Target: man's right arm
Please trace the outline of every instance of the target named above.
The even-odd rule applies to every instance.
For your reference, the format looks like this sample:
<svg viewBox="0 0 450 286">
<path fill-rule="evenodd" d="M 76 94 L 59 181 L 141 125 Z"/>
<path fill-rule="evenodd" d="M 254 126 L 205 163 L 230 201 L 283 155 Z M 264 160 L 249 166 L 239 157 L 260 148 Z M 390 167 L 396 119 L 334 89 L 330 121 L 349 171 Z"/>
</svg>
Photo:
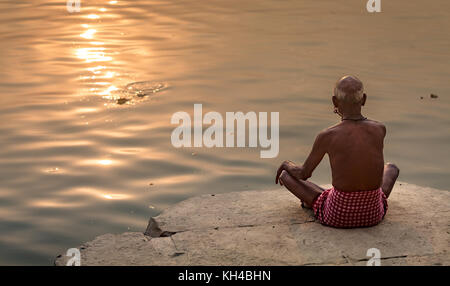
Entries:
<svg viewBox="0 0 450 286">
<path fill-rule="evenodd" d="M 327 152 L 328 148 L 328 130 L 324 130 L 318 134 L 316 138 L 311 151 L 301 168 L 301 174 L 299 179 L 304 180 L 308 179 L 310 177 L 317 166 L 321 161 Z"/>
<path fill-rule="evenodd" d="M 320 132 L 316 138 L 311 151 L 309 155 L 302 166 L 299 166 L 290 161 L 284 161 L 278 169 L 276 179 L 276 183 L 278 182 L 278 178 L 282 171 L 285 170 L 292 176 L 300 180 L 305 180 L 311 177 L 312 173 L 327 152 L 328 145 L 327 140 L 328 142 L 327 130 Z"/>
</svg>

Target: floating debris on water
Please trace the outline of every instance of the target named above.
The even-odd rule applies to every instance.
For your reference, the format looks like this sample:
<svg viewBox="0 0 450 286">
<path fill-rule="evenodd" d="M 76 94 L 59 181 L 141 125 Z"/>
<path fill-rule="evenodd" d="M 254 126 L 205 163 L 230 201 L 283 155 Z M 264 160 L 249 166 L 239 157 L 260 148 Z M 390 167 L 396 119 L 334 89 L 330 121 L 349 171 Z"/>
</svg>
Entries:
<svg viewBox="0 0 450 286">
<path fill-rule="evenodd" d="M 131 99 L 125 98 L 121 98 L 117 99 L 117 104 L 121 105 L 124 104 L 130 100 Z"/>
<path fill-rule="evenodd" d="M 140 97 L 144 97 L 146 94 L 142 91 L 138 91 L 137 93 L 136 91 L 136 96 Z"/>
<path fill-rule="evenodd" d="M 438 95 L 431 93 L 430 95 L 430 99 L 431 98 L 435 99 L 438 98 Z"/>
<path fill-rule="evenodd" d="M 156 209 L 155 208 L 153 205 L 149 205 L 148 208 L 152 209 Z"/>
</svg>

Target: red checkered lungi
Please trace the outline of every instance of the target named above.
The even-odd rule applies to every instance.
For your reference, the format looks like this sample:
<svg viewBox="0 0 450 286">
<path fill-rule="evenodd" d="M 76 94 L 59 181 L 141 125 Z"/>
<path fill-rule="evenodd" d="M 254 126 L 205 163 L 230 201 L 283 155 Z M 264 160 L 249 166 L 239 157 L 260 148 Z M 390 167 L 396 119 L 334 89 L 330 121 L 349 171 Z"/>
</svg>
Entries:
<svg viewBox="0 0 450 286">
<path fill-rule="evenodd" d="M 362 227 L 377 225 L 384 217 L 388 208 L 387 199 L 381 188 L 369 191 L 344 192 L 337 190 L 334 187 L 323 192 L 313 203 L 313 208 L 316 218 L 321 224 L 334 227 L 345 228 Z"/>
</svg>

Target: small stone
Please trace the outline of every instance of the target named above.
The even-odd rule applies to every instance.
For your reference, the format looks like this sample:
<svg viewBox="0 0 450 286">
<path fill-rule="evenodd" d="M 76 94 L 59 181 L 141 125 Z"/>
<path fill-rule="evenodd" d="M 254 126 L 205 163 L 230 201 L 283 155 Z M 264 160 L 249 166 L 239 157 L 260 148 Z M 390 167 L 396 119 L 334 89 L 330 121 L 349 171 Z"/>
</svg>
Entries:
<svg viewBox="0 0 450 286">
<path fill-rule="evenodd" d="M 185 254 L 184 252 L 175 252 L 175 253 L 171 255 L 171 257 L 175 257 Z"/>
</svg>

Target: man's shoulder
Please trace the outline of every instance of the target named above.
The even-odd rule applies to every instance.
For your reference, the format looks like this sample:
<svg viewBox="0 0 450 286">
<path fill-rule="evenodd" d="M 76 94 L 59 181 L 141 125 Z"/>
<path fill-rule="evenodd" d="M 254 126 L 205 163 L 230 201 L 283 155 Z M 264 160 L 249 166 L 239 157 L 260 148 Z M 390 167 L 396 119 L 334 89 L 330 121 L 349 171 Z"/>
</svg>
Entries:
<svg viewBox="0 0 450 286">
<path fill-rule="evenodd" d="M 336 124 L 322 130 L 318 133 L 317 138 L 320 140 L 326 140 L 328 139 L 335 133 L 339 130 L 340 126 L 341 123 L 336 123 Z"/>
<path fill-rule="evenodd" d="M 367 119 L 366 121 L 371 124 L 377 125 L 378 126 L 382 126 L 384 127 L 385 125 L 383 123 L 376 120 L 371 119 Z"/>
<path fill-rule="evenodd" d="M 380 129 L 385 135 L 386 131 L 386 126 L 382 123 L 378 121 L 370 119 L 367 119 L 367 123 L 374 127 L 375 128 Z"/>
<path fill-rule="evenodd" d="M 319 133 L 318 137 L 323 138 L 323 139 L 331 137 L 335 134 L 338 134 L 343 133 L 339 131 L 344 131 L 350 129 L 349 125 L 346 125 L 342 123 L 344 122 L 339 122 L 323 130 Z M 372 119 L 368 119 L 364 121 L 366 122 L 364 123 L 371 127 L 369 128 L 371 129 L 375 129 L 380 131 L 385 134 L 386 132 L 386 128 L 384 124 L 378 121 Z"/>
<path fill-rule="evenodd" d="M 339 130 L 342 126 L 342 122 L 340 122 L 333 125 L 328 127 L 328 128 L 322 130 L 319 134 L 322 134 L 323 136 L 330 135 L 334 133 Z"/>
</svg>

